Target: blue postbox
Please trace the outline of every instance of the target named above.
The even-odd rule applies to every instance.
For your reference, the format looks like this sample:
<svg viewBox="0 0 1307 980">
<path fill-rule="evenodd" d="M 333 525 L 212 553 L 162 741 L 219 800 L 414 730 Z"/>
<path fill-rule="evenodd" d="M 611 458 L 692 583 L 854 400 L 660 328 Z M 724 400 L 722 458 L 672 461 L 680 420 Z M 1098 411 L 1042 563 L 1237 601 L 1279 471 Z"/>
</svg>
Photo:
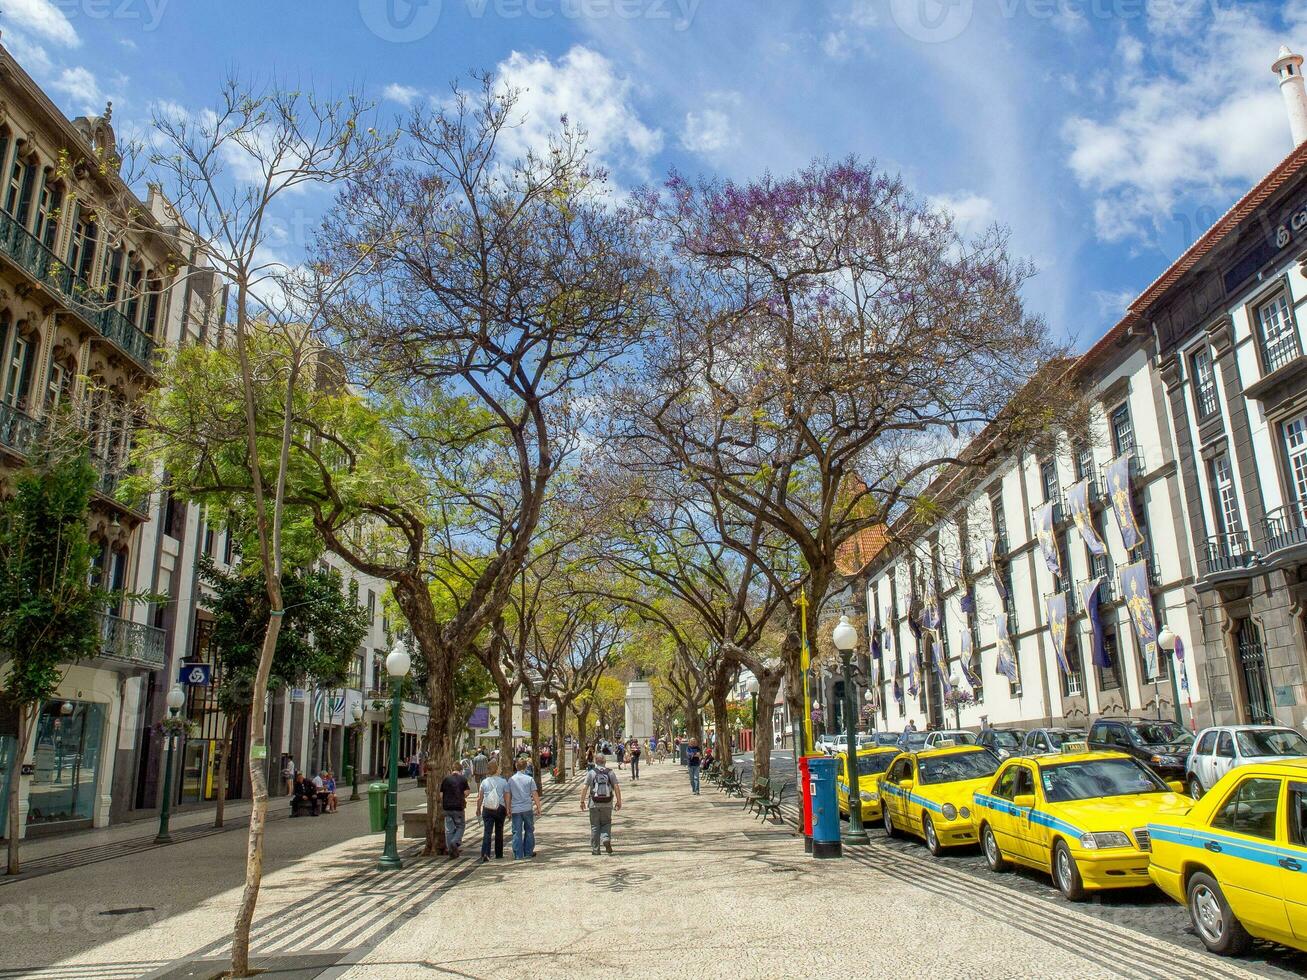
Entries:
<svg viewBox="0 0 1307 980">
<path fill-rule="evenodd" d="M 812 853 L 814 858 L 837 858 L 842 856 L 842 846 L 840 836 L 840 824 L 836 790 L 837 760 L 829 757 L 815 757 L 808 760 L 809 782 L 812 812 Z"/>
</svg>

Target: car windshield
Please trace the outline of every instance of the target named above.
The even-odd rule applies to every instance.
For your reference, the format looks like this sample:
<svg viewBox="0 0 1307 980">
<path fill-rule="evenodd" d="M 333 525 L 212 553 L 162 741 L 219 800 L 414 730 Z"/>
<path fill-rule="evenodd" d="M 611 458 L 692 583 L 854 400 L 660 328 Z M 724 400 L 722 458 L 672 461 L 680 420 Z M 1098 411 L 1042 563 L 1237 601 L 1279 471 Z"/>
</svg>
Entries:
<svg viewBox="0 0 1307 980">
<path fill-rule="evenodd" d="M 1248 730 L 1236 732 L 1241 756 L 1307 756 L 1307 740 L 1291 729 L 1270 729 L 1266 730 Z"/>
<path fill-rule="evenodd" d="M 960 745 L 972 745 L 977 743 L 977 736 L 971 732 L 961 731 L 950 731 L 940 733 L 938 737 L 941 740 L 951 740 Z"/>
<path fill-rule="evenodd" d="M 999 762 L 992 753 L 983 750 L 951 753 L 919 760 L 920 784 L 934 784 L 983 778 L 994 774 L 998 767 Z"/>
<path fill-rule="evenodd" d="M 1045 733 L 1049 741 L 1054 748 L 1061 747 L 1064 743 L 1069 742 L 1083 741 L 1086 737 L 1086 733 L 1082 730 L 1049 730 Z"/>
<path fill-rule="evenodd" d="M 1046 801 L 1056 803 L 1095 798 L 1152 793 L 1168 792 L 1169 788 L 1157 777 L 1133 759 L 1101 759 L 1044 766 L 1041 771 L 1042 787 Z"/>
<path fill-rule="evenodd" d="M 1192 736 L 1179 725 L 1166 722 L 1157 722 L 1136 725 L 1130 728 L 1133 737 L 1138 744 L 1153 745 L 1186 744 L 1192 741 Z"/>
<path fill-rule="evenodd" d="M 871 753 L 858 756 L 858 770 L 860 775 L 877 775 L 886 771 L 893 760 L 898 755 L 897 751 Z"/>
<path fill-rule="evenodd" d="M 925 746 L 926 738 L 925 734 L 914 733 L 901 736 L 900 743 L 906 750 L 919 750 Z"/>
<path fill-rule="evenodd" d="M 1020 743 L 1020 734 L 1012 731 L 993 729 L 992 734 L 994 744 L 1002 748 L 1012 749 L 1018 747 Z"/>
</svg>

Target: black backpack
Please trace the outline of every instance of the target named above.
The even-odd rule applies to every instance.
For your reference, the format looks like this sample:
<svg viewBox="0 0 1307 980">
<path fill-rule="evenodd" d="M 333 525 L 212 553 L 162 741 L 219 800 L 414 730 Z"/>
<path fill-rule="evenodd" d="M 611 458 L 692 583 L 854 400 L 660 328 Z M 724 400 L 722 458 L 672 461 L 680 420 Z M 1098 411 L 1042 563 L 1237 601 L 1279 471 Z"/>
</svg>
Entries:
<svg viewBox="0 0 1307 980">
<path fill-rule="evenodd" d="M 613 801 L 613 787 L 611 770 L 606 767 L 597 767 L 592 771 L 593 779 L 591 793 L 591 802 L 603 804 Z"/>
</svg>

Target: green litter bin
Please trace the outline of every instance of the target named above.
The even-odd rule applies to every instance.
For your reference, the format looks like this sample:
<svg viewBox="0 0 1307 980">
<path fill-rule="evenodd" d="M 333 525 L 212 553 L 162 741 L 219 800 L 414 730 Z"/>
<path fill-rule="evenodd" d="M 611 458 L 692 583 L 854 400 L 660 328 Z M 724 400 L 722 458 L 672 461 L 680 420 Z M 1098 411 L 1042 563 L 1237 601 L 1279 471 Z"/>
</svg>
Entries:
<svg viewBox="0 0 1307 980">
<path fill-rule="evenodd" d="M 369 785 L 368 794 L 370 828 L 372 832 L 383 832 L 386 828 L 386 824 L 388 797 L 388 784 L 376 782 Z"/>
</svg>

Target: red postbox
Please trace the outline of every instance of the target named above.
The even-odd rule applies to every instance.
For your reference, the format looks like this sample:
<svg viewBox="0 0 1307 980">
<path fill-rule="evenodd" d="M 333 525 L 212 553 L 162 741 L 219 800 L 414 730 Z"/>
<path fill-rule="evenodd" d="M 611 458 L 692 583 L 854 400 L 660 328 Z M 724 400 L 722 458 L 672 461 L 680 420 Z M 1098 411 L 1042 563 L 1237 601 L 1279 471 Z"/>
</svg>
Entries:
<svg viewBox="0 0 1307 980">
<path fill-rule="evenodd" d="M 798 761 L 799 780 L 802 809 L 802 820 L 805 849 L 805 853 L 811 853 L 813 848 L 812 831 L 812 798 L 810 774 L 808 762 L 812 758 L 821 758 L 821 755 L 801 755 Z"/>
</svg>

